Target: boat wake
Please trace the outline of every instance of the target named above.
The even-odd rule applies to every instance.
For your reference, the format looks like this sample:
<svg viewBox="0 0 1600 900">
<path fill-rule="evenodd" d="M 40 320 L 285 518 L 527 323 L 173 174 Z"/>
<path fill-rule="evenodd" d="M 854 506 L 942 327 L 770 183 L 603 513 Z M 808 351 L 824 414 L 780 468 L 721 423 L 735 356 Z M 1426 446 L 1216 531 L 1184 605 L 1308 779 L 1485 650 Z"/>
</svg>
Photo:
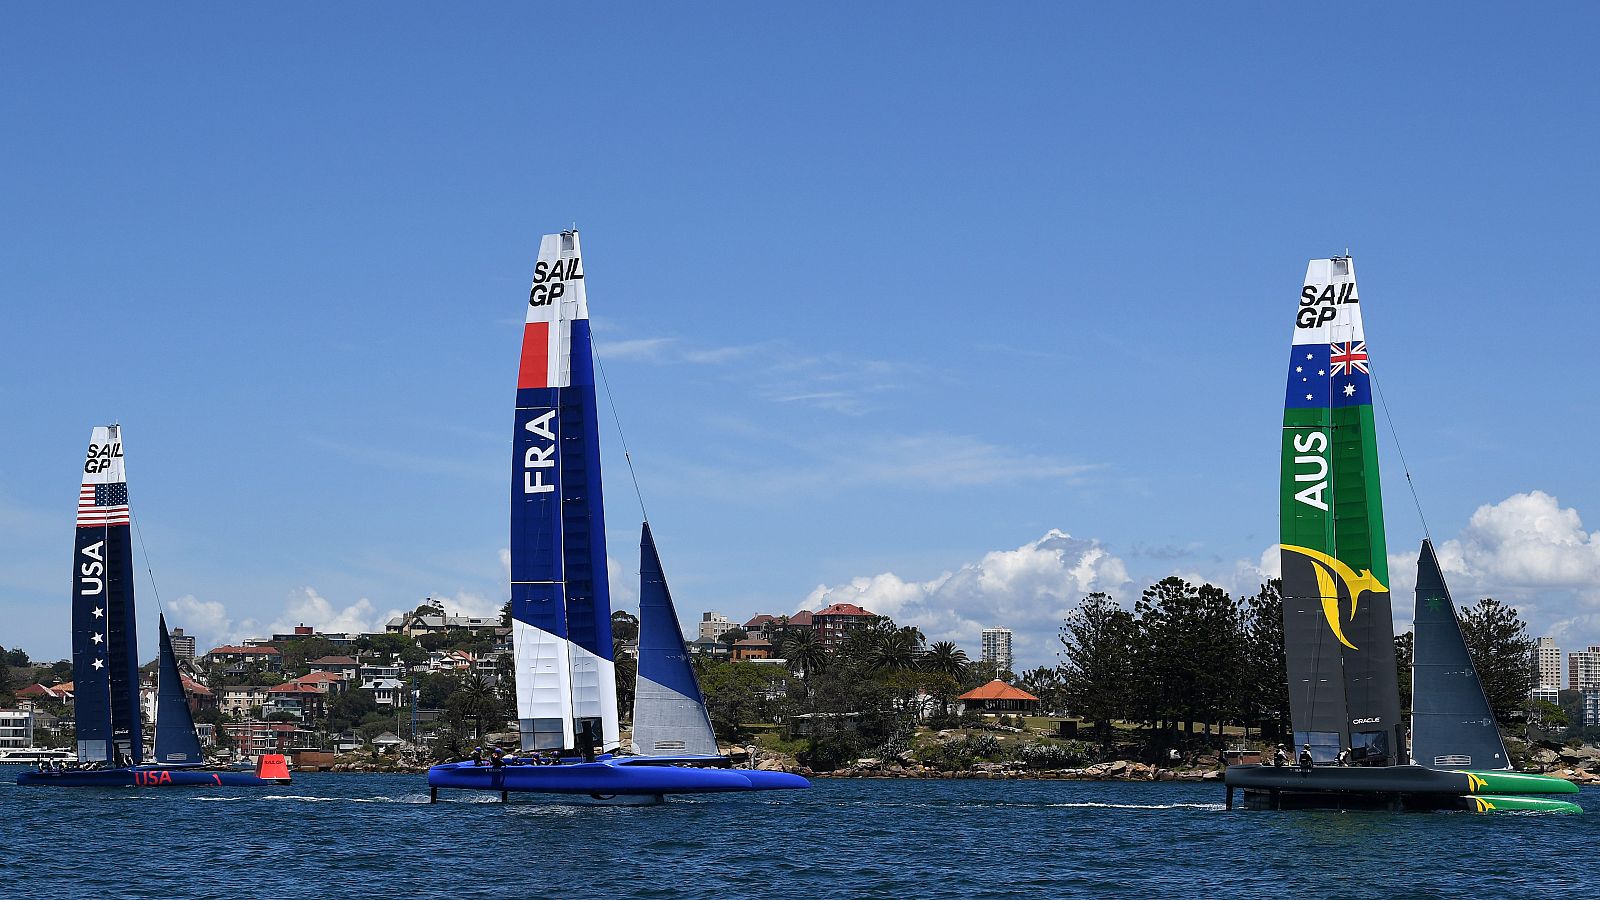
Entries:
<svg viewBox="0 0 1600 900">
<path fill-rule="evenodd" d="M 1048 808 L 1094 808 L 1140 810 L 1199 809 L 1219 811 L 1226 809 L 1223 803 L 1177 803 L 1155 804 L 1113 803 L 1090 801 L 1077 802 L 1043 804 Z"/>
<path fill-rule="evenodd" d="M 305 795 L 257 795 L 224 797 L 218 796 L 203 796 L 190 798 L 199 802 L 277 801 L 306 802 L 318 803 L 327 802 L 393 804 L 426 804 L 430 801 L 425 793 L 398 797 L 332 797 Z"/>
</svg>

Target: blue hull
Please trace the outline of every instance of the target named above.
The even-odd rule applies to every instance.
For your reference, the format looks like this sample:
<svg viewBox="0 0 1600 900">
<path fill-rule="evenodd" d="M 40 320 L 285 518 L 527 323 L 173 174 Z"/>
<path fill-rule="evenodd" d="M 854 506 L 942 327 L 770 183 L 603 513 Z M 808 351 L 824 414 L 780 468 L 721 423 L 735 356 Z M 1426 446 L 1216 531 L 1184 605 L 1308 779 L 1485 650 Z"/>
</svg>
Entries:
<svg viewBox="0 0 1600 900">
<path fill-rule="evenodd" d="M 24 772 L 17 777 L 17 784 L 24 786 L 72 787 L 130 787 L 265 786 L 282 783 L 278 780 L 261 778 L 253 773 L 170 769 L 155 767 L 127 768 L 92 770 L 36 771 Z"/>
<path fill-rule="evenodd" d="M 810 788 L 809 780 L 789 773 L 706 766 L 716 760 L 699 757 L 602 757 L 594 762 L 565 762 L 561 765 L 510 765 L 499 768 L 467 762 L 440 764 L 429 769 L 428 782 L 431 788 L 547 793 L 606 797 L 619 796 L 648 796 L 688 793 L 711 793 Z"/>
</svg>

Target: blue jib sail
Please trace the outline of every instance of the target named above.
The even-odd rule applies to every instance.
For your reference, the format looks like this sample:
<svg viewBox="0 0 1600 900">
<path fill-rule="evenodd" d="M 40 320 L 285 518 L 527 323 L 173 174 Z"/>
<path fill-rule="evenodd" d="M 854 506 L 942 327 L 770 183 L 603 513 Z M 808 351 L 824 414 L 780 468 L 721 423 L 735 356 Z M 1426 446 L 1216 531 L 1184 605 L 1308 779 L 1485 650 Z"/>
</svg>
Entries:
<svg viewBox="0 0 1600 900">
<path fill-rule="evenodd" d="M 1439 768 L 1509 769 L 1510 765 L 1493 713 L 1464 641 L 1458 619 L 1430 540 L 1424 540 L 1419 554 L 1414 629 L 1412 756 L 1417 764 Z"/>
<path fill-rule="evenodd" d="M 165 766 L 190 766 L 202 764 L 203 759 L 190 708 L 165 621 L 162 615 L 159 620 L 159 638 L 160 648 L 154 748 L 155 763 Z"/>
<path fill-rule="evenodd" d="M 641 542 L 639 639 L 633 737 L 636 751 L 643 755 L 718 755 L 718 747 L 694 673 L 648 521 L 643 525 Z"/>
</svg>

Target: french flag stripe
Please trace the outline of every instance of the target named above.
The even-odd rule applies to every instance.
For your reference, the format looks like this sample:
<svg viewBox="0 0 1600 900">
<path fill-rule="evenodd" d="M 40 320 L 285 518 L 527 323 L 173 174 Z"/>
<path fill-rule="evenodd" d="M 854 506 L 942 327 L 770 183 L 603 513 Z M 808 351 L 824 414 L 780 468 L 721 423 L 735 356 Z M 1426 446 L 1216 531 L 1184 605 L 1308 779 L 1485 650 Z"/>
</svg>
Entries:
<svg viewBox="0 0 1600 900">
<path fill-rule="evenodd" d="M 549 336 L 551 322 L 531 322 L 525 324 L 525 330 L 521 356 L 518 384 L 519 389 L 549 387 Z"/>
</svg>

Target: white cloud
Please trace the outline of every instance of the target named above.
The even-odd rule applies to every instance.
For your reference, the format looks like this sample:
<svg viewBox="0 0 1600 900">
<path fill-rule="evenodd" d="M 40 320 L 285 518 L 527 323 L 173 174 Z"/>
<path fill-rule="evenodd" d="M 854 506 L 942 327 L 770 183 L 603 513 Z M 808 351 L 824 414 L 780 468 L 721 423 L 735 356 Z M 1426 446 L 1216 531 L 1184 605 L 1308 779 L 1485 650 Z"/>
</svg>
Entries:
<svg viewBox="0 0 1600 900">
<path fill-rule="evenodd" d="M 817 587 L 807 598 L 803 606 L 814 610 L 835 602 L 849 602 L 921 629 L 929 641 L 950 640 L 962 645 L 974 659 L 978 658 L 981 629 L 997 625 L 1012 628 L 1017 668 L 1054 664 L 1058 630 L 1067 611 L 1089 591 L 1114 592 L 1130 581 L 1124 563 L 1094 540 L 1077 539 L 1054 528 L 1037 540 L 1013 550 L 996 551 L 925 582 L 908 581 L 893 573 L 852 579 L 848 584 Z"/>
<path fill-rule="evenodd" d="M 190 593 L 166 603 L 170 628 L 181 627 L 186 633 L 196 637 L 197 653 L 202 653 L 234 637 L 231 618 L 224 604 L 218 601 L 202 601 Z"/>
<path fill-rule="evenodd" d="M 290 594 L 282 614 L 268 629 L 271 633 L 288 633 L 297 625 L 308 625 L 320 632 L 343 633 L 358 633 L 381 632 L 388 619 L 401 614 L 401 610 L 391 609 L 380 613 L 372 601 L 365 597 L 338 609 L 312 587 L 306 586 L 298 589 Z"/>
<path fill-rule="evenodd" d="M 1457 605 L 1465 606 L 1489 596 L 1517 606 L 1534 634 L 1552 635 L 1572 647 L 1600 642 L 1600 532 L 1586 532 L 1577 509 L 1562 507 L 1556 497 L 1541 491 L 1515 494 L 1499 502 L 1478 507 L 1458 536 L 1435 543 L 1435 549 Z M 1398 620 L 1410 621 L 1409 597 L 1414 588 L 1417 550 L 1390 554 L 1391 584 Z"/>
</svg>

